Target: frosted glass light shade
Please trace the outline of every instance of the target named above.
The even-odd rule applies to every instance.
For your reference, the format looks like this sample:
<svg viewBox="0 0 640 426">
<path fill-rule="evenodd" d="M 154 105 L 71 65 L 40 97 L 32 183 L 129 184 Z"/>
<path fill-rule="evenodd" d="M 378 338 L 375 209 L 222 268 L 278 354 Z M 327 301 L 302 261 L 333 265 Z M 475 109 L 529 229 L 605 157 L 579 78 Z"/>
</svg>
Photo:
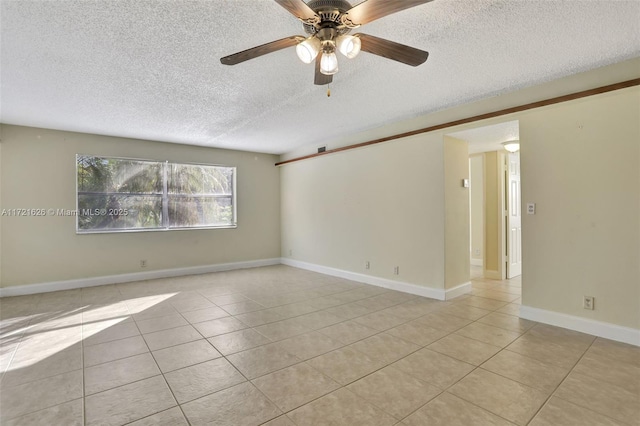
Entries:
<svg viewBox="0 0 640 426">
<path fill-rule="evenodd" d="M 350 59 L 351 59 L 357 56 L 361 49 L 361 42 L 360 38 L 350 35 L 343 35 L 337 38 L 337 46 L 339 51 L 345 56 Z"/>
<path fill-rule="evenodd" d="M 504 149 L 511 153 L 514 153 L 518 151 L 520 147 L 519 141 L 515 140 L 513 141 L 509 141 L 502 143 Z"/>
<path fill-rule="evenodd" d="M 318 54 L 320 50 L 320 40 L 317 38 L 312 36 L 300 43 L 296 47 L 296 52 L 300 60 L 305 63 L 311 63 L 315 59 Z"/>
<path fill-rule="evenodd" d="M 336 54 L 332 52 L 328 53 L 323 53 L 321 58 L 320 67 L 320 73 L 327 75 L 332 75 L 338 73 L 338 63 Z"/>
</svg>

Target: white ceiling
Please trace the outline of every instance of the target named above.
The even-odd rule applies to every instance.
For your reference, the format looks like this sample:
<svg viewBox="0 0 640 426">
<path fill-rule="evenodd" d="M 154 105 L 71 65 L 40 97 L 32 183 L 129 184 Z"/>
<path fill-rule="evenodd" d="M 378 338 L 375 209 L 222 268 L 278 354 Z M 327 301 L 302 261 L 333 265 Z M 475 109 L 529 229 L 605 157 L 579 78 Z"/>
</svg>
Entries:
<svg viewBox="0 0 640 426">
<path fill-rule="evenodd" d="M 219 57 L 291 35 L 303 34 L 302 25 L 272 0 L 120 0 L 61 0 L 55 1 L 1 0 L 1 65 L 0 119 L 3 123 L 270 153 L 285 153 L 306 145 L 319 145 L 338 137 L 540 83 L 640 56 L 640 1 L 604 0 L 477 0 L 471 1 L 439 0 L 391 15 L 362 27 L 360 31 L 430 51 L 428 62 L 415 68 L 365 53 L 352 60 L 340 57 L 340 70 L 331 86 L 332 97 L 326 98 L 326 88 L 313 85 L 313 66 L 300 63 L 293 47 L 234 66 L 220 65 Z"/>
<path fill-rule="evenodd" d="M 519 140 L 519 122 L 517 120 L 460 131 L 447 134 L 449 136 L 466 141 L 469 143 L 469 154 L 474 154 L 478 153 L 503 150 L 502 143 L 508 141 Z"/>
</svg>

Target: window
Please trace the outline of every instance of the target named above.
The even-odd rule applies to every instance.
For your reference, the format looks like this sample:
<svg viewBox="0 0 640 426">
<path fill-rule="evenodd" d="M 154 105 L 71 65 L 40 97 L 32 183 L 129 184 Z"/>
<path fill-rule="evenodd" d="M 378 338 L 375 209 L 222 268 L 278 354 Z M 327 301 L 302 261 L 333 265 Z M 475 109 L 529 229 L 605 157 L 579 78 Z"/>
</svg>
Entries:
<svg viewBox="0 0 640 426">
<path fill-rule="evenodd" d="M 235 167 L 176 163 L 77 155 L 77 233 L 86 233 L 199 228 L 227 228 L 236 226 L 235 179 L 236 171 Z"/>
</svg>

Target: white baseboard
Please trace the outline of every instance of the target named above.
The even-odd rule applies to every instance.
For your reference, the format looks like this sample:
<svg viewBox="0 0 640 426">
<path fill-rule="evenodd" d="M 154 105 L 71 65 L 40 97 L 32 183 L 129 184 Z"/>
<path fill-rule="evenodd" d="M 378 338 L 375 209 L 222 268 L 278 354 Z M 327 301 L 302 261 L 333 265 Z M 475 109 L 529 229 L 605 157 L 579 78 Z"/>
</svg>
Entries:
<svg viewBox="0 0 640 426">
<path fill-rule="evenodd" d="M 280 258 L 247 261 L 179 268 L 139 272 L 124 274 L 77 279 L 33 284 L 0 288 L 0 297 L 5 297 L 25 295 L 81 288 L 146 280 L 191 275 L 267 266 L 280 264 Z"/>
<path fill-rule="evenodd" d="M 565 328 L 633 345 L 640 346 L 640 329 L 636 329 L 576 316 L 546 310 L 523 305 L 520 306 L 520 317 L 525 319 Z"/>
<path fill-rule="evenodd" d="M 449 300 L 465 294 L 470 293 L 472 289 L 472 285 L 470 281 L 465 283 L 464 283 L 453 288 L 449 289 L 445 291 L 445 300 Z"/>
<path fill-rule="evenodd" d="M 473 266 L 483 266 L 483 259 L 470 258 L 470 264 Z"/>
<path fill-rule="evenodd" d="M 300 261 L 282 257 L 281 262 L 282 264 L 324 274 L 389 289 L 440 300 L 444 300 L 451 298 L 445 290 L 428 287 L 372 276 L 310 263 Z M 460 286 L 448 291 L 458 291 Z M 468 287 L 470 292 L 470 282 Z"/>
</svg>

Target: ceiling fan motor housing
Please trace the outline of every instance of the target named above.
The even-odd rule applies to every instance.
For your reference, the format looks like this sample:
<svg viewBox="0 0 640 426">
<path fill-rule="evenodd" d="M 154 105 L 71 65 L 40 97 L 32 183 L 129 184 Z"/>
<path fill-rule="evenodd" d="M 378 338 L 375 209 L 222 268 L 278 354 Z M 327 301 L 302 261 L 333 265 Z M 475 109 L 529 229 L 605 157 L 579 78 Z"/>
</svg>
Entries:
<svg viewBox="0 0 640 426">
<path fill-rule="evenodd" d="M 340 21 L 340 16 L 352 8 L 349 2 L 342 0 L 310 0 L 307 4 L 311 9 L 315 11 L 320 18 L 320 24 L 311 24 L 303 23 L 305 32 L 311 35 L 317 34 L 322 28 L 331 27 L 336 28 L 338 36 L 349 33 L 351 29 L 343 25 Z"/>
</svg>

